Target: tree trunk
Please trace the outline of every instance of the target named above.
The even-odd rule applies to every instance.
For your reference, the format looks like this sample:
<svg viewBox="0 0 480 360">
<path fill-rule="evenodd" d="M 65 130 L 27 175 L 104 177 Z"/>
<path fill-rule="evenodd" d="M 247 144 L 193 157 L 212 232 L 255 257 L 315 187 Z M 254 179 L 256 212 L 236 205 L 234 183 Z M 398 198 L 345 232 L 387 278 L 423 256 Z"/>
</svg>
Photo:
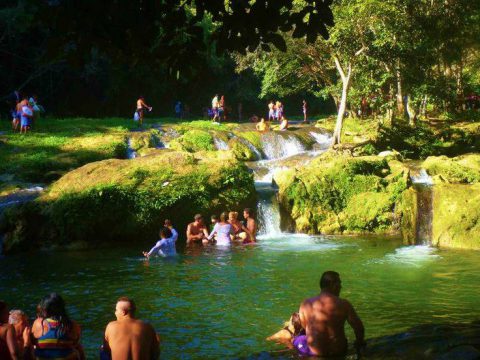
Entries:
<svg viewBox="0 0 480 360">
<path fill-rule="evenodd" d="M 333 135 L 332 147 L 333 146 L 341 143 L 341 134 L 343 125 L 343 121 L 346 109 L 348 91 L 350 83 L 352 68 L 350 62 L 348 65 L 348 71 L 346 75 L 337 57 L 335 55 L 334 59 L 336 66 L 341 78 L 342 82 L 342 94 L 338 111 L 335 129 Z"/>
<path fill-rule="evenodd" d="M 410 96 L 407 96 L 406 99 L 406 108 L 409 119 L 409 125 L 413 127 L 416 126 L 416 122 L 418 113 L 417 109 L 416 109 L 410 100 Z"/>
<path fill-rule="evenodd" d="M 397 104 L 397 111 L 399 116 L 402 117 L 404 116 L 405 109 L 404 107 L 403 100 L 402 81 L 400 69 L 400 61 L 401 60 L 397 59 L 396 72 L 396 76 L 397 92 L 396 96 Z"/>
</svg>

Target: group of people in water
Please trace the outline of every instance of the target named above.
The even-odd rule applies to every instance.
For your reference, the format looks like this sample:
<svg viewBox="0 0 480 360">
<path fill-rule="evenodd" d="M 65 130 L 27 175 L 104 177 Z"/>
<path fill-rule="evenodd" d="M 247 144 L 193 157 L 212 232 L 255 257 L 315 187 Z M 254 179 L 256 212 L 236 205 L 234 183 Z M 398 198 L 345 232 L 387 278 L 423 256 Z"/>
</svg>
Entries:
<svg viewBox="0 0 480 360">
<path fill-rule="evenodd" d="M 347 355 L 348 346 L 345 330 L 345 322 L 352 327 L 356 339 L 354 345 L 357 352 L 362 352 L 365 345 L 363 324 L 349 300 L 340 298 L 341 284 L 340 274 L 333 271 L 327 271 L 322 274 L 320 281 L 320 294 L 302 302 L 297 313 L 293 313 L 289 320 L 282 329 L 266 339 L 279 342 L 305 356 L 338 357 Z M 79 324 L 68 316 L 63 298 L 58 293 L 50 293 L 38 304 L 36 318 L 31 326 L 27 315 L 21 310 L 9 310 L 6 302 L 0 301 L 0 359 L 5 360 L 35 359 L 40 360 L 84 360 L 85 356 L 81 341 L 81 330 Z M 141 360 L 159 359 L 160 354 L 160 337 L 151 325 L 135 318 L 136 306 L 134 301 L 127 297 L 120 297 L 116 303 L 114 312 L 116 320 L 109 323 L 106 327 L 99 359 L 128 360 L 132 359 Z"/>
<path fill-rule="evenodd" d="M 194 217 L 194 221 L 188 224 L 186 231 L 187 244 L 212 245 L 227 247 L 232 243 L 251 244 L 256 242 L 257 225 L 251 209 L 247 208 L 243 211 L 244 222 L 241 222 L 238 218 L 239 213 L 234 211 L 221 213 L 219 217 L 215 215 L 211 215 L 211 231 L 207 226 L 202 215 L 197 213 Z M 167 219 L 164 224 L 159 233 L 160 240 L 148 251 L 144 251 L 143 255 L 147 258 L 155 256 L 167 257 L 176 255 L 176 242 L 178 238 L 178 232 L 173 226 L 171 221 Z"/>
</svg>

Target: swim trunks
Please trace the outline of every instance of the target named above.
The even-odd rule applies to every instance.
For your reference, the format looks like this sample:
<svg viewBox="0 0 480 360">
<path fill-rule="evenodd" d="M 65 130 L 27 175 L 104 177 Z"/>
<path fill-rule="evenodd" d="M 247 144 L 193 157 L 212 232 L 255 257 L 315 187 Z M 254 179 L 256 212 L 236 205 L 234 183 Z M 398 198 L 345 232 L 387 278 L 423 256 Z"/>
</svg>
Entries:
<svg viewBox="0 0 480 360">
<path fill-rule="evenodd" d="M 293 344 L 298 353 L 305 356 L 316 356 L 316 355 L 312 353 L 308 345 L 307 339 L 307 335 L 300 335 L 296 337 L 295 338 Z"/>
</svg>

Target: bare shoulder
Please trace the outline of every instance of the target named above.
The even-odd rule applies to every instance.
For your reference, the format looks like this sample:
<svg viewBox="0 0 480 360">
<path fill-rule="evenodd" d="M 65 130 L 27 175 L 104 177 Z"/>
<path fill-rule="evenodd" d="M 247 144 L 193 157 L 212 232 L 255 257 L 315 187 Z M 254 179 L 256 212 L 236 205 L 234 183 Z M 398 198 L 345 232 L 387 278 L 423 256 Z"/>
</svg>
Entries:
<svg viewBox="0 0 480 360">
<path fill-rule="evenodd" d="M 339 300 L 341 304 L 345 310 L 349 311 L 353 310 L 353 307 L 349 300 L 343 298 L 339 298 Z"/>
</svg>

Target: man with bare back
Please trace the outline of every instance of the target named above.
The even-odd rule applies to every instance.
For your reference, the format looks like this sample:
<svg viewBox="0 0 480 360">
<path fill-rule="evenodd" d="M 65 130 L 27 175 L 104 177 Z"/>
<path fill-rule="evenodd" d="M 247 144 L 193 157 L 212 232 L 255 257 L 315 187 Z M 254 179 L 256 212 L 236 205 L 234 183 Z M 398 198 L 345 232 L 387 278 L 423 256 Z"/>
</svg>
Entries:
<svg viewBox="0 0 480 360">
<path fill-rule="evenodd" d="M 194 218 L 194 222 L 190 223 L 187 227 L 186 235 L 187 237 L 187 244 L 191 243 L 208 244 L 208 236 L 209 236 L 207 228 L 203 222 L 203 218 L 201 214 L 196 214 Z"/>
<path fill-rule="evenodd" d="M 116 303 L 115 314 L 117 320 L 109 323 L 105 331 L 104 351 L 111 352 L 111 360 L 146 360 L 159 359 L 160 351 L 159 339 L 154 329 L 151 325 L 140 320 L 135 319 L 135 303 L 130 299 L 126 297 L 120 297 Z"/>
<path fill-rule="evenodd" d="M 361 320 L 348 300 L 340 298 L 341 282 L 339 273 L 332 271 L 323 272 L 320 282 L 321 293 L 315 297 L 307 299 L 301 304 L 299 312 L 301 324 L 307 334 L 295 338 L 294 343 L 295 348 L 303 355 L 312 356 L 346 356 L 348 346 L 344 329 L 345 321 L 353 328 L 356 337 L 355 346 L 357 350 L 365 346 L 364 337 L 364 327 Z"/>
</svg>

